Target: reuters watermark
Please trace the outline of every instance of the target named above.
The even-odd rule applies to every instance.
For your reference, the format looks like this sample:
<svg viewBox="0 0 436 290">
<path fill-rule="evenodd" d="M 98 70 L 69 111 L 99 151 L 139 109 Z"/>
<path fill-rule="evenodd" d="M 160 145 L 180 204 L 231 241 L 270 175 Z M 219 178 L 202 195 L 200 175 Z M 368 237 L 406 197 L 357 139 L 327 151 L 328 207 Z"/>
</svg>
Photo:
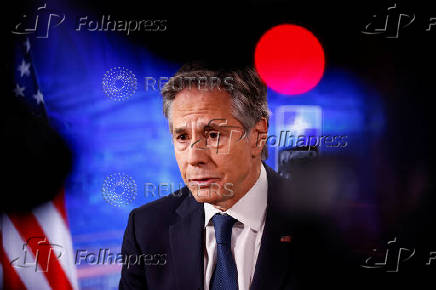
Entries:
<svg viewBox="0 0 436 290">
<path fill-rule="evenodd" d="M 102 85 L 104 93 L 111 99 L 115 101 L 125 101 L 131 96 L 135 94 L 137 87 L 137 80 L 135 74 L 130 70 L 126 68 L 119 66 L 120 67 L 115 67 L 107 71 L 104 75 L 102 81 Z"/>
<path fill-rule="evenodd" d="M 107 176 L 104 181 L 102 187 L 102 195 L 104 200 L 110 204 L 116 207 L 120 207 L 125 206 L 129 204 L 135 200 L 137 194 L 137 190 L 136 181 L 130 176 L 124 173 L 120 172 L 116 172 Z"/>
<path fill-rule="evenodd" d="M 215 195 L 228 196 L 230 197 L 234 195 L 233 187 L 233 183 L 226 183 L 222 184 L 215 182 L 210 182 L 206 184 L 202 184 L 201 182 L 192 181 L 194 182 L 189 182 L 188 187 L 190 190 L 189 194 L 198 196 L 199 197 L 210 197 Z M 183 193 L 182 189 L 186 186 L 185 183 L 178 183 L 162 182 L 157 184 L 153 183 L 144 183 L 144 196 L 147 198 L 152 198 L 168 196 L 181 197 Z"/>
<path fill-rule="evenodd" d="M 173 77 L 161 76 L 157 77 L 153 76 L 144 76 L 144 92 L 155 91 L 160 92 L 166 84 L 171 89 L 177 91 L 181 91 L 185 89 L 197 89 L 201 91 L 205 91 L 222 90 L 229 91 L 233 90 L 233 77 L 187 77 Z M 126 101 L 137 92 L 138 86 L 137 77 L 133 71 L 123 66 L 115 66 L 104 73 L 102 80 L 102 86 L 104 94 L 111 99 L 115 101 Z"/>
<path fill-rule="evenodd" d="M 209 197 L 215 195 L 230 196 L 234 196 L 233 187 L 233 183 L 228 182 L 224 183 L 205 181 L 200 180 L 198 181 L 189 181 L 187 186 L 184 182 L 158 182 L 160 183 L 145 182 L 143 187 L 144 191 L 144 197 L 147 199 L 159 198 L 168 196 L 173 197 L 180 197 L 184 195 L 184 189 L 188 187 L 189 191 L 188 194 L 200 197 Z M 132 203 L 136 198 L 138 194 L 136 180 L 127 174 L 122 172 L 115 172 L 105 177 L 102 187 L 102 197 L 106 202 L 115 207 L 123 207 Z"/>
<path fill-rule="evenodd" d="M 201 91 L 222 90 L 230 91 L 233 90 L 233 77 L 226 77 L 222 78 L 218 77 L 190 77 L 186 76 L 176 77 L 164 77 L 166 76 L 156 77 L 149 76 L 145 78 L 145 91 L 161 91 L 167 83 L 172 89 L 176 91 L 180 91 L 184 89 L 197 89 Z"/>
</svg>

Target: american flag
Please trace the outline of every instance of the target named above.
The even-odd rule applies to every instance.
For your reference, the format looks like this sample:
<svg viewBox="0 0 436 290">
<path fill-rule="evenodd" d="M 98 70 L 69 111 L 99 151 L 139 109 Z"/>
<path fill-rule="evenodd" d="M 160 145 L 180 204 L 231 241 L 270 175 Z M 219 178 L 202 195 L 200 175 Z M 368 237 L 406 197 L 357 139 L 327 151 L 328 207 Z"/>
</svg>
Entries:
<svg viewBox="0 0 436 290">
<path fill-rule="evenodd" d="M 71 236 L 66 215 L 64 195 L 64 189 L 51 201 L 43 204 L 26 213 L 8 213 L 0 214 L 0 285 L 5 289 L 78 289 Z M 38 85 L 37 75 L 31 57 L 32 47 L 29 38 L 17 43 L 15 55 L 15 86 L 12 90 L 16 97 L 27 104 L 33 114 L 48 121 L 44 96 Z"/>
</svg>

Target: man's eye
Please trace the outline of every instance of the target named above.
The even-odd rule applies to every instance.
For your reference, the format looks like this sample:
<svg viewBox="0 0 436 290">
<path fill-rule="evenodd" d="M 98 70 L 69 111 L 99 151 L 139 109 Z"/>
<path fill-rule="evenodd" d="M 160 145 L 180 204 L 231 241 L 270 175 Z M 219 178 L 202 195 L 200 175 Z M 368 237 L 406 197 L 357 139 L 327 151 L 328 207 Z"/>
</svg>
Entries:
<svg viewBox="0 0 436 290">
<path fill-rule="evenodd" d="M 183 134 L 179 135 L 175 138 L 180 141 L 184 141 L 188 139 L 187 138 L 186 134 Z"/>
<path fill-rule="evenodd" d="M 209 132 L 208 135 L 210 138 L 215 139 L 219 137 L 219 133 L 217 132 Z"/>
</svg>

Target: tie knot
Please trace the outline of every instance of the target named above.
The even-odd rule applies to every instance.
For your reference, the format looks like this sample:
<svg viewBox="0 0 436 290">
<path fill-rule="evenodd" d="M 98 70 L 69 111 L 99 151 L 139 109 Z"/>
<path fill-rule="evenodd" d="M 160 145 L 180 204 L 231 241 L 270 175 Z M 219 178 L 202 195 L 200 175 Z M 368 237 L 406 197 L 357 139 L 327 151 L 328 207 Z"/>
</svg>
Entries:
<svg viewBox="0 0 436 290">
<path fill-rule="evenodd" d="M 215 231 L 215 236 L 217 244 L 226 244 L 230 245 L 231 241 L 232 228 L 234 224 L 235 224 L 237 220 L 232 217 L 228 215 L 219 214 L 215 214 L 212 218 L 212 221 L 214 225 Z"/>
</svg>

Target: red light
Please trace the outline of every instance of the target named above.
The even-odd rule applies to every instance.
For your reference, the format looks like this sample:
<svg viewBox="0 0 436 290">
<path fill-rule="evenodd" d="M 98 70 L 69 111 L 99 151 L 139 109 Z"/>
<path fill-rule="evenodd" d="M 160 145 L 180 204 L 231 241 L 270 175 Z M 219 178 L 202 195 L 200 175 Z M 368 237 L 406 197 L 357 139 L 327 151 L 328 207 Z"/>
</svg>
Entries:
<svg viewBox="0 0 436 290">
<path fill-rule="evenodd" d="M 273 27 L 269 30 L 261 37 L 256 46 L 255 53 L 255 67 L 258 73 L 268 86 L 279 93 L 292 95 L 305 93 L 317 85 L 323 74 L 325 61 L 323 48 L 316 37 L 308 30 L 300 26 L 288 24 L 284 24 Z"/>
</svg>

